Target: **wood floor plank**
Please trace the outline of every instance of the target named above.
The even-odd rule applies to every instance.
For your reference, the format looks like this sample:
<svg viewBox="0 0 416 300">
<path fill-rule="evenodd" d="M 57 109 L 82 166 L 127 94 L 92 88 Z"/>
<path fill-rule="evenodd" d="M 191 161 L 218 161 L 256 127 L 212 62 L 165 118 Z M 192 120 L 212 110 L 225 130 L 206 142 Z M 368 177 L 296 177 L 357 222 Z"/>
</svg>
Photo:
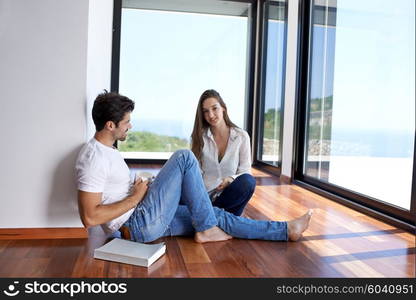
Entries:
<svg viewBox="0 0 416 300">
<path fill-rule="evenodd" d="M 53 251 L 51 254 L 50 260 L 45 271 L 45 276 L 50 277 L 65 277 L 71 274 L 80 251 L 84 246 L 85 240 L 83 239 L 68 239 L 64 240 L 56 240 L 57 246 L 53 247 Z M 100 275 L 95 277 L 101 277 Z"/>
<path fill-rule="evenodd" d="M 178 243 L 182 256 L 184 260 L 185 264 L 194 263 L 211 263 L 211 261 L 207 254 L 203 245 L 201 244 L 195 243 L 194 239 L 186 238 L 178 238 Z"/>
<path fill-rule="evenodd" d="M 235 239 L 222 242 L 205 244 L 204 246 L 211 260 L 216 267 L 218 276 L 223 277 L 257 277 L 260 271 L 256 270 L 261 266 L 260 260 L 259 262 L 254 254 L 253 256 L 253 250 L 246 240 L 236 239 Z"/>
<path fill-rule="evenodd" d="M 205 263 L 188 263 L 190 264 L 186 264 L 187 271 L 189 275 L 187 276 L 190 278 L 213 278 L 226 277 L 221 274 L 219 274 L 218 269 L 224 267 L 214 263 L 207 264 Z"/>
<path fill-rule="evenodd" d="M 166 244 L 167 249 L 166 254 L 164 258 L 166 262 L 163 266 L 164 268 L 158 270 L 162 277 L 171 277 L 184 278 L 189 277 L 189 273 L 188 273 L 182 253 L 179 246 L 179 240 L 183 237 L 167 237 L 162 239 Z"/>
<path fill-rule="evenodd" d="M 101 261 L 93 258 L 93 253 L 94 249 L 102 246 L 108 239 L 101 230 L 97 233 L 90 230 L 88 240 L 79 248 L 77 257 L 74 263 L 72 271 L 69 277 L 76 277 L 74 278 L 85 277 L 103 277 L 104 268 L 102 266 L 106 263 L 110 263 L 108 262 Z M 94 264 L 95 260 L 99 264 Z"/>
<path fill-rule="evenodd" d="M 34 240 L 12 240 L 8 245 L 3 251 L 1 255 L 3 256 L 1 257 L 6 257 L 11 259 L 15 258 L 17 259 L 25 257 L 31 250 L 31 246 L 35 243 Z"/>
<path fill-rule="evenodd" d="M 260 259 L 259 255 L 252 243 L 249 242 L 251 241 L 239 239 L 234 239 L 233 243 L 229 243 L 228 247 L 233 255 L 240 260 L 240 264 L 242 264 L 249 275 L 248 277 L 267 277 L 267 269 L 268 267 L 262 259 Z"/>
<path fill-rule="evenodd" d="M 45 277 L 46 272 L 45 272 L 48 265 L 50 261 L 50 258 L 24 258 L 17 261 L 13 272 L 12 273 L 13 278 L 14 277 Z"/>
<path fill-rule="evenodd" d="M 0 256 L 2 253 L 8 246 L 11 241 L 12 240 L 0 240 Z"/>
</svg>

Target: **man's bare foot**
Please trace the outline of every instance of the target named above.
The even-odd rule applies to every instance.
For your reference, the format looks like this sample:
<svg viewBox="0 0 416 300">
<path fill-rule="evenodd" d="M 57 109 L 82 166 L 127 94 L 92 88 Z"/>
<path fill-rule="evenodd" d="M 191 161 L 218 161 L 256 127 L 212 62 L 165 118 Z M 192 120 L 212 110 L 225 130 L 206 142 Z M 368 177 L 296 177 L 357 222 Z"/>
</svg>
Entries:
<svg viewBox="0 0 416 300">
<path fill-rule="evenodd" d="M 228 240 L 233 238 L 229 235 L 223 231 L 223 230 L 216 226 L 213 227 L 201 232 L 196 232 L 196 233 L 194 238 L 196 242 L 201 243 L 223 241 Z"/>
<path fill-rule="evenodd" d="M 288 236 L 290 241 L 296 241 L 301 237 L 303 232 L 307 229 L 308 225 L 309 225 L 310 219 L 313 213 L 313 209 L 309 209 L 308 212 L 303 215 L 302 216 L 295 219 L 287 222 L 288 230 Z"/>
</svg>

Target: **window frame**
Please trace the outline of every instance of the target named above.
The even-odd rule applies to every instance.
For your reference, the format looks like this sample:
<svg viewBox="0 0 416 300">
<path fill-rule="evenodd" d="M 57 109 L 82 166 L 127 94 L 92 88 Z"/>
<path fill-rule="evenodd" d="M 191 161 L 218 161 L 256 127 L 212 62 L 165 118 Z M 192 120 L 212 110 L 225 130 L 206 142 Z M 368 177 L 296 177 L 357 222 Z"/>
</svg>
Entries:
<svg viewBox="0 0 416 300">
<path fill-rule="evenodd" d="M 253 107 L 254 89 L 255 67 L 255 57 L 257 14 L 257 0 L 220 0 L 222 1 L 239 2 L 251 4 L 248 14 L 248 34 L 246 71 L 246 96 L 244 100 L 246 108 L 244 114 L 244 128 L 248 133 L 251 139 L 253 139 L 253 132 L 252 128 L 253 118 Z M 119 92 L 120 57 L 121 35 L 122 0 L 114 0 L 113 13 L 113 28 L 112 46 L 111 79 L 111 86 L 110 88 L 112 92 Z M 147 159 L 125 158 L 126 163 L 131 164 L 162 164 L 166 163 L 167 159 Z M 114 146 L 117 147 L 117 141 Z"/>
<path fill-rule="evenodd" d="M 260 33 L 258 43 L 260 51 L 259 60 L 258 78 L 257 83 L 259 87 L 256 100 L 256 110 L 257 112 L 255 117 L 256 129 L 255 139 L 253 143 L 253 154 L 254 158 L 253 163 L 256 167 L 259 167 L 275 175 L 281 176 L 282 160 L 283 136 L 284 113 L 286 76 L 287 38 L 288 8 L 288 1 L 285 2 L 285 25 L 283 43 L 284 41 L 283 52 L 283 72 L 281 98 L 281 112 L 279 133 L 280 137 L 279 144 L 279 159 L 276 166 L 268 163 L 262 160 L 264 129 L 264 117 L 266 80 L 267 62 L 267 47 L 268 25 L 268 18 L 269 6 L 279 1 L 268 0 L 260 1 L 261 11 L 259 15 L 260 23 Z"/>
<path fill-rule="evenodd" d="M 326 183 L 303 173 L 304 165 L 304 159 L 308 134 L 306 130 L 307 126 L 309 106 L 310 85 L 309 83 L 311 76 L 312 39 L 313 1 L 300 0 L 299 7 L 299 22 L 297 72 L 297 87 L 295 108 L 295 122 L 294 167 L 291 174 L 293 183 L 297 184 L 316 193 L 359 211 L 406 230 L 414 231 L 416 228 L 415 224 L 416 214 L 416 133 L 415 138 L 413 166 L 413 173 L 411 193 L 411 203 L 409 211 L 380 200 L 335 185 L 330 183 Z"/>
</svg>

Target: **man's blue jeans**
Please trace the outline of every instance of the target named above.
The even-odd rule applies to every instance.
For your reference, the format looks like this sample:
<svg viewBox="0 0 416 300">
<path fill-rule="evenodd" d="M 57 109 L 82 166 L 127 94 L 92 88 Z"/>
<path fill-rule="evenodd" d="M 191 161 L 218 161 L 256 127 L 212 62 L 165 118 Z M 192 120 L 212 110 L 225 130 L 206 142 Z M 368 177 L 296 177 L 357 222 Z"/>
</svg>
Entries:
<svg viewBox="0 0 416 300">
<path fill-rule="evenodd" d="M 150 242 L 165 236 L 193 235 L 197 231 L 203 231 L 216 225 L 231 236 L 239 238 L 288 241 L 287 228 L 287 222 L 256 220 L 236 216 L 217 207 L 213 207 L 205 189 L 197 160 L 190 150 L 180 150 L 175 152 L 161 170 L 151 185 L 144 199 L 139 204 L 125 224 L 129 228 L 133 240 L 141 242 Z"/>
</svg>

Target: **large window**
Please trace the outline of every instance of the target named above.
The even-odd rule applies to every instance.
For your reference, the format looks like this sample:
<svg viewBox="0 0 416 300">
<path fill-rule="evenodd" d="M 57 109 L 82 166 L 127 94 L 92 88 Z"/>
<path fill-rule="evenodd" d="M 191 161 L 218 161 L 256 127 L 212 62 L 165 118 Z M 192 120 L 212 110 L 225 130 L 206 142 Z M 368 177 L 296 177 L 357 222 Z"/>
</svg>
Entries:
<svg viewBox="0 0 416 300">
<path fill-rule="evenodd" d="M 263 38 L 263 47 L 261 79 L 260 107 L 260 115 L 259 122 L 257 159 L 272 166 L 281 167 L 281 150 L 283 115 L 284 83 L 285 68 L 286 28 L 286 19 L 287 5 L 285 0 L 279 1 L 265 1 L 264 5 Z"/>
<path fill-rule="evenodd" d="M 146 159 L 166 159 L 177 149 L 189 148 L 190 138 L 198 100 L 203 91 L 207 89 L 215 89 L 221 94 L 228 107 L 228 112 L 232 122 L 245 129 L 245 111 L 249 93 L 248 89 L 249 63 L 250 53 L 249 49 L 251 28 L 251 2 L 215 1 L 209 0 L 191 1 L 168 1 L 122 0 L 119 57 L 119 74 L 118 91 L 136 101 L 136 108 L 132 115 L 133 128 L 125 141 L 117 145 L 125 158 Z"/>
<path fill-rule="evenodd" d="M 380 204 L 396 212 L 402 212 L 407 220 L 411 206 L 413 163 L 415 135 L 415 0 L 402 0 L 392 2 L 388 0 L 352 0 L 322 1 L 315 0 L 310 8 L 309 47 L 307 73 L 307 89 L 303 95 L 306 100 L 304 119 L 303 150 L 303 160 L 299 165 L 302 178 L 321 187 L 330 188 L 342 194 L 354 194 L 355 199 L 368 199 L 367 203 Z"/>
</svg>

